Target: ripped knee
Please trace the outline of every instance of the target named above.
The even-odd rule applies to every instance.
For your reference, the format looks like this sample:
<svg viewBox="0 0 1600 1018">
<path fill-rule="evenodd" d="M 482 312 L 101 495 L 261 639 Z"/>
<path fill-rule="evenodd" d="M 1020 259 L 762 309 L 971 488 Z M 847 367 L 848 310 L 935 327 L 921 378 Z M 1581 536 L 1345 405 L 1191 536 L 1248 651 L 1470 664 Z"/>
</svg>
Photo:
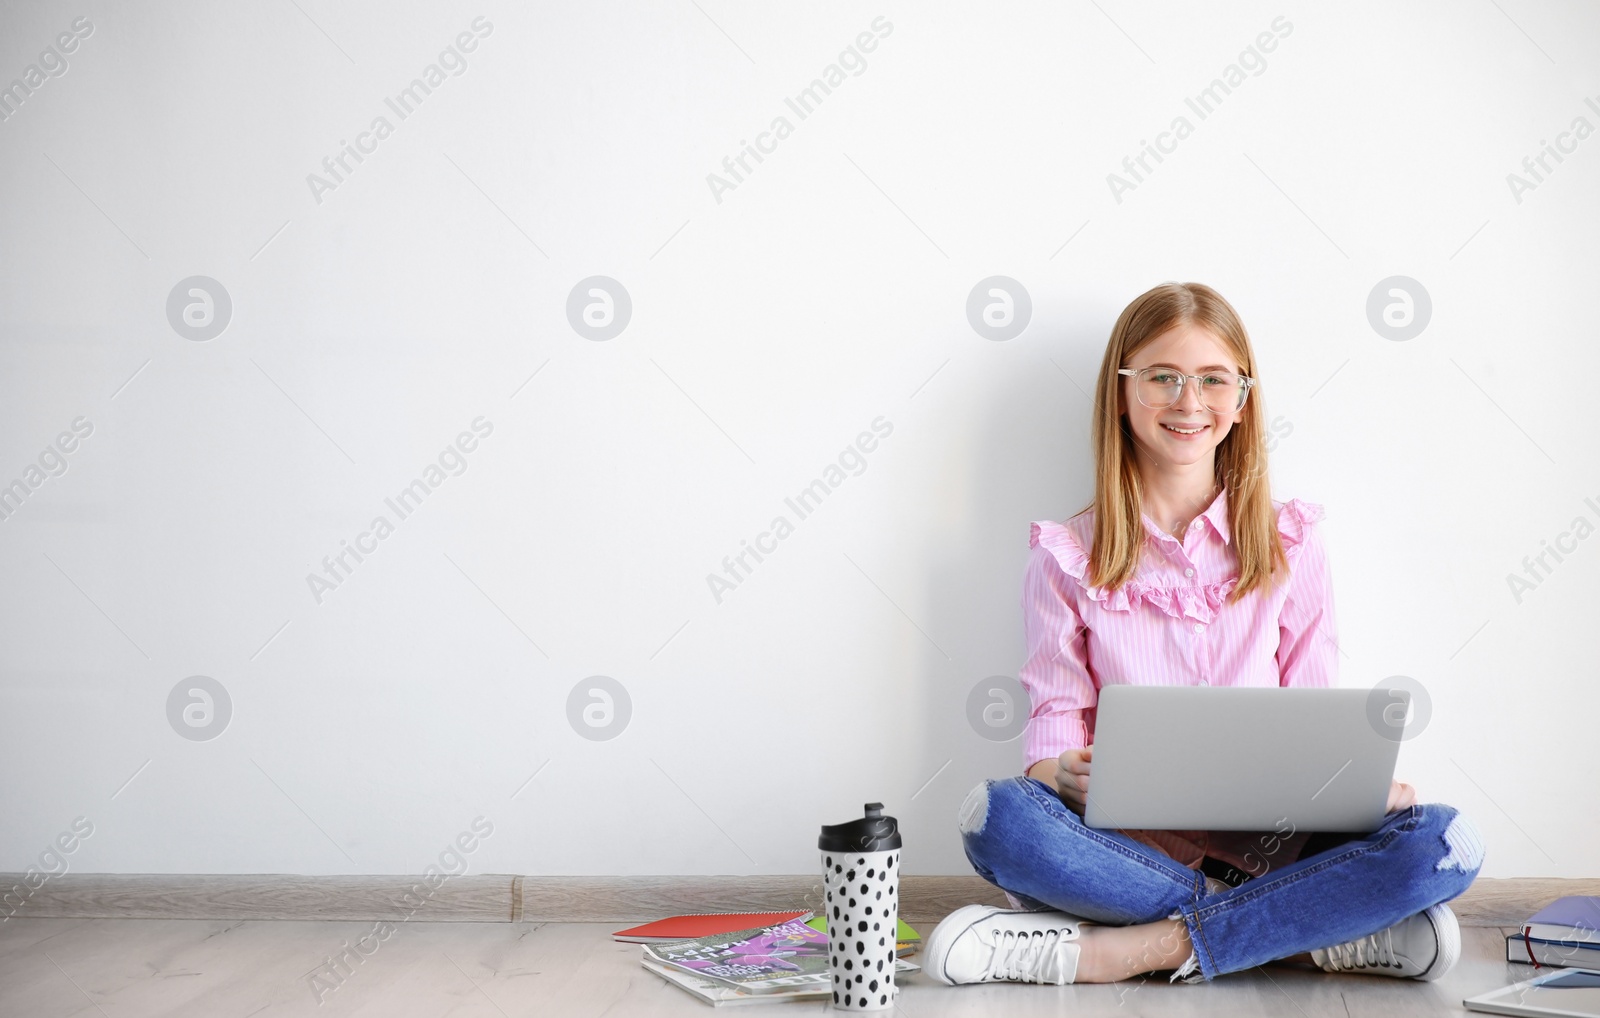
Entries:
<svg viewBox="0 0 1600 1018">
<path fill-rule="evenodd" d="M 985 779 L 971 789 L 963 801 L 958 812 L 958 828 L 963 835 L 980 833 L 987 819 L 990 780 Z"/>
<path fill-rule="evenodd" d="M 1453 868 L 1465 871 L 1476 871 L 1481 865 L 1484 854 L 1484 846 L 1478 829 L 1464 814 L 1457 812 L 1452 818 L 1441 835 L 1446 851 L 1434 867 L 1435 871 Z"/>
</svg>

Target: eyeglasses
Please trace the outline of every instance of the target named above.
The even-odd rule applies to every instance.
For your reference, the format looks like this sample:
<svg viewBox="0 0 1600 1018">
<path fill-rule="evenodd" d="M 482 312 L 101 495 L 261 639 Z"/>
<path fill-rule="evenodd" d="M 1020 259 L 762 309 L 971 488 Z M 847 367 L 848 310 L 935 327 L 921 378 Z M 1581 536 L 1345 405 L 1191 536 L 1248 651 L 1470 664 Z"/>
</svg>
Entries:
<svg viewBox="0 0 1600 1018">
<path fill-rule="evenodd" d="M 1118 369 L 1118 375 L 1135 377 L 1135 394 L 1142 405 L 1154 409 L 1165 409 L 1179 402 L 1188 379 L 1194 379 L 1201 402 L 1209 410 L 1215 413 L 1231 413 L 1241 409 L 1255 380 L 1246 376 L 1226 371 L 1209 372 L 1202 375 L 1189 375 L 1168 367 L 1153 366 L 1140 369 Z"/>
</svg>

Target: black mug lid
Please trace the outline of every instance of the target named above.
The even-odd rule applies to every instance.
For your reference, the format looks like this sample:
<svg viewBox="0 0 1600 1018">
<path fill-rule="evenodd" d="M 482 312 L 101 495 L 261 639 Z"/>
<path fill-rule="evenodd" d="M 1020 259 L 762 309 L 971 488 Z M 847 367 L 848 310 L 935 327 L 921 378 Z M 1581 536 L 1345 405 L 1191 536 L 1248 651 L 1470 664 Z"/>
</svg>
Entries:
<svg viewBox="0 0 1600 1018">
<path fill-rule="evenodd" d="M 864 807 L 864 817 L 844 824 L 822 826 L 818 846 L 821 850 L 845 853 L 856 852 L 874 852 L 898 849 L 903 846 L 895 817 L 882 815 L 883 803 L 866 803 Z"/>
</svg>

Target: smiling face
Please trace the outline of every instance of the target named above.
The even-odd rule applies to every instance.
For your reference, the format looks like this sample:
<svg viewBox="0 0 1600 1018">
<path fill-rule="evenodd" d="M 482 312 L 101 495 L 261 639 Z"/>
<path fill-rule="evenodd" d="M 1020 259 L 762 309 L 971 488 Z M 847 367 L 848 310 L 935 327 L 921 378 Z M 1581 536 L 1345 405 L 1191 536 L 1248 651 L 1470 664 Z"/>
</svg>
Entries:
<svg viewBox="0 0 1600 1018">
<path fill-rule="evenodd" d="M 1192 379 L 1187 381 L 1178 402 L 1165 409 L 1152 409 L 1140 403 L 1135 393 L 1136 380 L 1130 376 L 1121 377 L 1124 412 L 1140 457 L 1154 467 L 1172 469 L 1214 463 L 1215 450 L 1236 423 L 1241 422 L 1243 410 L 1220 414 L 1206 409 Z M 1218 336 L 1201 325 L 1184 323 L 1174 327 L 1156 337 L 1127 359 L 1126 367 L 1136 369 L 1153 366 L 1170 367 L 1183 374 L 1201 375 L 1208 371 L 1224 370 L 1243 374 L 1243 368 Z"/>
</svg>

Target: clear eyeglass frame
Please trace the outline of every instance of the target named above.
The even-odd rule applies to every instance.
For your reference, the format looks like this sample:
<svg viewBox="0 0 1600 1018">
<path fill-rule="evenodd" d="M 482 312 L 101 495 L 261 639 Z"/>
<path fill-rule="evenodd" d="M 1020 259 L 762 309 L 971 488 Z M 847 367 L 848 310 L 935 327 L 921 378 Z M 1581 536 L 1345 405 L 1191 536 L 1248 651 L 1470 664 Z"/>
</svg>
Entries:
<svg viewBox="0 0 1600 1018">
<path fill-rule="evenodd" d="M 1253 378 L 1233 372 L 1211 372 L 1204 375 L 1186 374 L 1164 366 L 1152 366 L 1140 369 L 1124 368 L 1118 370 L 1117 375 L 1135 377 L 1135 394 L 1141 404 L 1152 409 L 1167 409 L 1181 400 L 1190 379 L 1195 381 L 1197 393 L 1207 410 L 1217 413 L 1232 413 L 1242 409 L 1246 402 L 1250 391 L 1257 381 Z M 1145 401 L 1139 384 L 1146 373 L 1159 371 L 1182 376 L 1182 384 L 1170 401 L 1158 405 Z M 1230 409 L 1217 410 L 1211 407 L 1206 401 L 1203 383 L 1207 377 L 1215 378 L 1220 375 L 1227 375 L 1237 378 L 1240 383 L 1238 404 Z"/>
</svg>

